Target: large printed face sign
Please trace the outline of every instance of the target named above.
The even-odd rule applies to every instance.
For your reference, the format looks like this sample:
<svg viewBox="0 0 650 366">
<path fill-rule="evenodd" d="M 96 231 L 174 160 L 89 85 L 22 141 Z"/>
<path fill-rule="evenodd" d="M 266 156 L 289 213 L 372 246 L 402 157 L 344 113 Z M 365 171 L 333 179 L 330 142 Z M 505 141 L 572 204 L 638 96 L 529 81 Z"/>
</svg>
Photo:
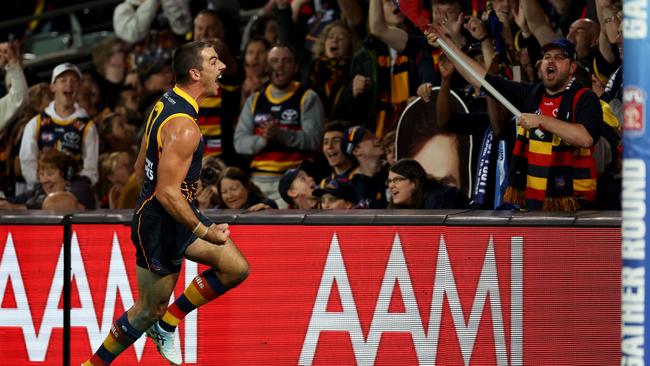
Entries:
<svg viewBox="0 0 650 366">
<path fill-rule="evenodd" d="M 190 314 L 180 325 L 176 340 L 186 365 L 611 365 L 620 364 L 621 294 L 620 230 L 615 228 L 425 227 L 336 227 L 276 226 L 232 226 L 232 236 L 250 263 L 251 275 L 241 286 Z M 61 365 L 62 333 L 62 232 L 60 228 L 20 226 L 0 226 L 0 363 L 10 365 Z M 115 318 L 132 305 L 137 293 L 133 247 L 128 227 L 120 225 L 73 225 L 72 256 L 71 364 L 79 365 L 101 344 Z M 143 337 L 115 360 L 114 365 L 159 365 L 164 364 L 151 341 Z M 186 261 L 174 295 L 178 297 L 187 283 L 205 268 Z M 634 275 L 625 277 L 635 284 Z"/>
<path fill-rule="evenodd" d="M 475 170 L 472 166 L 471 152 L 473 140 L 471 136 L 457 135 L 446 131 L 437 125 L 436 119 L 436 103 L 439 87 L 434 87 L 431 97 L 431 101 L 427 103 L 418 98 L 406 107 L 400 118 L 397 130 L 396 141 L 396 159 L 411 158 L 417 160 L 429 174 L 445 183 L 457 186 L 469 195 L 471 191 L 473 177 Z M 460 98 L 452 91 L 451 105 L 450 110 L 454 112 L 469 112 L 467 108 Z"/>
</svg>

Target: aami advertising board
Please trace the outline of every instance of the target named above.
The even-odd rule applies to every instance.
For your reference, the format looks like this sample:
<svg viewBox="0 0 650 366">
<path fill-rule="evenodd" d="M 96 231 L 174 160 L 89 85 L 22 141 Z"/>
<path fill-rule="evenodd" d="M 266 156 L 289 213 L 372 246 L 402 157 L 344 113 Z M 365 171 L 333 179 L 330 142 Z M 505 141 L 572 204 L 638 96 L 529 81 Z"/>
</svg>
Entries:
<svg viewBox="0 0 650 366">
<path fill-rule="evenodd" d="M 233 226 L 232 235 L 250 262 L 251 274 L 246 283 L 187 317 L 179 329 L 177 341 L 186 364 L 211 365 L 616 365 L 620 363 L 621 230 L 604 228 L 373 227 L 277 226 L 250 226 Z M 62 335 L 62 231 L 60 227 L 0 226 L 0 365 L 61 365 Z M 117 225 L 74 225 L 72 245 L 72 365 L 78 365 L 101 344 L 114 319 L 132 304 L 137 293 L 133 248 L 128 227 Z M 162 361 L 151 341 L 143 337 L 116 360 L 115 365 L 160 365 Z M 180 277 L 176 296 L 202 267 L 187 262 Z"/>
</svg>

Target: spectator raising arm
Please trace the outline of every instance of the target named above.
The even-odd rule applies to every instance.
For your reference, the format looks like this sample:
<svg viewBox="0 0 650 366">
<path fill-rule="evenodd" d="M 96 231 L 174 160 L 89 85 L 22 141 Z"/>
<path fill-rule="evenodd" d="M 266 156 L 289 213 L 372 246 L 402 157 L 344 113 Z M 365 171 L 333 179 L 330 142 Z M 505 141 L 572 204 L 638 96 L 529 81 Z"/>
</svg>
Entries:
<svg viewBox="0 0 650 366">
<path fill-rule="evenodd" d="M 596 6 L 598 21 L 600 25 L 599 44 L 599 50 L 604 59 L 610 63 L 616 62 L 616 57 L 612 49 L 612 44 L 615 44 L 615 40 L 609 39 L 607 35 L 607 24 L 613 21 L 616 16 L 617 10 L 612 5 L 612 0 L 596 0 L 597 6 Z"/>
<path fill-rule="evenodd" d="M 525 18 L 530 31 L 535 37 L 540 45 L 544 45 L 551 41 L 557 37 L 549 23 L 546 15 L 538 0 L 525 0 L 527 1 L 522 1 Z"/>
<path fill-rule="evenodd" d="M 385 17 L 385 11 L 384 7 L 394 8 L 395 6 L 391 0 L 370 0 L 369 13 L 369 28 L 370 34 L 379 39 L 390 47 L 398 51 L 403 51 L 406 46 L 408 39 L 408 32 L 398 28 L 394 25 L 387 24 Z"/>
<path fill-rule="evenodd" d="M 28 88 L 25 76 L 18 59 L 18 53 L 13 45 L 8 43 L 0 43 L 0 68 L 5 68 L 7 84 L 11 86 L 8 93 L 0 99 L 0 132 L 6 127 L 8 123 L 12 121 L 24 106 L 28 98 Z"/>
<path fill-rule="evenodd" d="M 150 27 L 156 16 L 160 5 L 158 0 L 128 0 L 116 6 L 113 15 L 113 25 L 116 36 L 128 43 L 136 43 L 143 40 L 149 32 Z"/>
<path fill-rule="evenodd" d="M 337 0 L 338 4 L 342 14 L 342 18 L 346 19 L 347 23 L 351 26 L 354 27 L 358 26 L 365 20 L 362 8 L 357 0 Z"/>
<path fill-rule="evenodd" d="M 429 43 L 434 46 L 437 46 L 437 40 L 440 38 L 447 44 L 454 54 L 461 58 L 464 63 L 470 67 L 483 79 L 487 73 L 486 69 L 480 64 L 464 53 L 450 38 L 446 36 L 441 28 L 436 26 L 432 26 L 424 32 Z M 461 67 L 455 62 L 453 57 L 448 57 L 454 62 L 454 66 L 465 79 L 475 87 L 480 88 L 481 86 L 481 82 L 470 74 L 462 67 Z"/>
<path fill-rule="evenodd" d="M 470 33 L 474 38 L 480 41 L 481 50 L 484 57 L 484 61 L 486 65 L 490 65 L 492 61 L 496 56 L 496 52 L 493 46 L 493 42 L 492 38 L 487 30 L 486 25 L 479 18 L 475 16 L 471 16 L 467 22 L 464 26 Z"/>
</svg>

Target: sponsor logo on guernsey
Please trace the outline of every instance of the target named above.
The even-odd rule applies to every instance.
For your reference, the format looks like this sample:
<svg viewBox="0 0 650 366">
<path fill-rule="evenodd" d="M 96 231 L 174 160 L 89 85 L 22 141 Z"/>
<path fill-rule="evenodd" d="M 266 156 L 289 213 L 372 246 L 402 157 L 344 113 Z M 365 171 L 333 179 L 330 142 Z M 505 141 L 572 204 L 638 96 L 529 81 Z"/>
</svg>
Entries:
<svg viewBox="0 0 650 366">
<path fill-rule="evenodd" d="M 47 143 L 53 141 L 54 139 L 54 134 L 52 133 L 43 133 L 41 137 L 43 141 Z"/>
<path fill-rule="evenodd" d="M 288 109 L 284 111 L 283 111 L 281 115 L 281 119 L 283 123 L 284 122 L 290 123 L 296 120 L 298 116 L 298 112 L 294 109 Z"/>
<path fill-rule="evenodd" d="M 74 145 L 78 144 L 80 141 L 80 137 L 78 133 L 74 132 L 68 132 L 64 134 L 63 138 L 65 142 L 69 144 Z"/>
</svg>

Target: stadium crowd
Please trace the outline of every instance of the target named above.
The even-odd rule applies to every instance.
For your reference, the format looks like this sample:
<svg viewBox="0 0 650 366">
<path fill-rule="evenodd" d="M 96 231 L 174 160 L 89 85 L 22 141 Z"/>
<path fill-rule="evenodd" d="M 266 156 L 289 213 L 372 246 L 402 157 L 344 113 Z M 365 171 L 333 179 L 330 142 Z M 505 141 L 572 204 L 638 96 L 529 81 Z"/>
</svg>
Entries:
<svg viewBox="0 0 650 366">
<path fill-rule="evenodd" d="M 183 42 L 198 40 L 210 41 L 227 67 L 217 95 L 200 103 L 198 122 L 206 143 L 197 201 L 201 209 L 215 208 L 257 211 L 267 209 L 460 208 L 572 211 L 580 209 L 619 210 L 621 186 L 622 57 L 622 1 L 602 0 L 423 0 L 411 0 L 429 25 L 419 28 L 405 14 L 407 1 L 379 0 L 270 0 L 242 27 L 235 19 L 230 1 L 168 0 L 126 0 L 113 9 L 113 33 L 92 46 L 92 68 L 82 69 L 67 61 L 54 67 L 49 80 L 29 85 L 22 65 L 21 38 L 0 44 L 0 68 L 4 70 L 5 87 L 0 102 L 0 187 L 3 193 L 0 209 L 114 209 L 133 208 L 140 192 L 132 165 L 149 120 L 156 114 L 157 100 L 174 85 L 171 61 L 174 49 Z M 523 113 L 516 119 L 480 82 L 484 78 Z M 451 52 L 438 48 L 440 40 L 450 45 Z M 480 73 L 478 78 L 465 70 L 467 65 Z M 460 62 L 445 52 L 462 55 Z"/>
</svg>

